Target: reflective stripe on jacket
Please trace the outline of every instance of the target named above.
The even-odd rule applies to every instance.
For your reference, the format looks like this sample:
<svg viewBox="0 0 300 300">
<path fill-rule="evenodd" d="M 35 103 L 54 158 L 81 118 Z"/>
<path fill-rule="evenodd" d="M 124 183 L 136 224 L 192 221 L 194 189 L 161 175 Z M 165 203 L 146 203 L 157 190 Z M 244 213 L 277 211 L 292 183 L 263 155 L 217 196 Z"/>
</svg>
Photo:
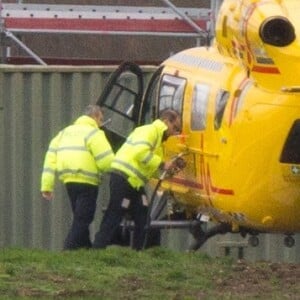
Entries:
<svg viewBox="0 0 300 300">
<path fill-rule="evenodd" d="M 100 184 L 100 175 L 109 170 L 114 154 L 108 141 L 103 131 L 99 129 L 95 120 L 88 116 L 81 116 L 76 120 L 74 124 L 67 127 L 56 135 L 51 141 L 45 157 L 41 183 L 41 191 L 53 191 L 56 171 L 58 173 L 59 179 L 65 183 L 70 182 L 75 182 L 86 183 L 96 185 Z"/>
<path fill-rule="evenodd" d="M 111 167 L 124 173 L 128 176 L 128 182 L 135 188 L 139 188 L 145 185 L 147 181 L 151 178 L 158 168 L 163 159 L 162 142 L 163 133 L 167 128 L 166 124 L 160 120 L 156 120 L 151 124 L 138 127 L 129 135 L 126 141 L 118 151 L 112 163 Z"/>
</svg>

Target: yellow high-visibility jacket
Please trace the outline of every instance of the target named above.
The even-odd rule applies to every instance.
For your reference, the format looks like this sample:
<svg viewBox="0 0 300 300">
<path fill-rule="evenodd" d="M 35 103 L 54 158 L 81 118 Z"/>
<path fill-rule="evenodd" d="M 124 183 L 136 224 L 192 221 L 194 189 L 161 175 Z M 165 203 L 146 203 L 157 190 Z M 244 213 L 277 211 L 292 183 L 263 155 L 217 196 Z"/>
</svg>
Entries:
<svg viewBox="0 0 300 300">
<path fill-rule="evenodd" d="M 131 185 L 133 187 L 137 189 L 145 185 L 146 183 L 153 175 L 157 170 L 163 159 L 162 142 L 163 134 L 167 127 L 165 123 L 158 119 L 151 124 L 138 127 L 129 135 L 126 141 L 117 152 L 113 161 L 111 167 L 124 173 L 128 176 L 128 181 Z"/>
<path fill-rule="evenodd" d="M 112 149 L 103 131 L 99 129 L 97 123 L 93 118 L 84 115 L 78 118 L 75 123 L 67 127 L 58 133 L 51 141 L 45 157 L 41 181 L 41 191 L 54 191 L 55 175 L 57 171 L 60 180 L 64 183 L 72 182 L 85 183 L 94 185 L 98 185 L 101 180 L 100 176 L 104 172 L 108 171 L 114 156 Z"/>
</svg>

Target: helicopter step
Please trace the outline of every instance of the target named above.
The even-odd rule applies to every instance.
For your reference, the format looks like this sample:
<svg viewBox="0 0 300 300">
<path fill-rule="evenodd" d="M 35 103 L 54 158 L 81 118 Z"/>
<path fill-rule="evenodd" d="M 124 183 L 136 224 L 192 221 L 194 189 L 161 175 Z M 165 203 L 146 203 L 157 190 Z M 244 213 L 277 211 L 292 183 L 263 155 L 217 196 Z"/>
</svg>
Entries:
<svg viewBox="0 0 300 300">
<path fill-rule="evenodd" d="M 219 247 L 219 252 L 220 256 L 237 256 L 238 259 L 243 259 L 244 257 L 244 249 L 248 247 L 248 243 L 244 241 L 231 241 L 227 240 L 229 241 L 221 241 L 217 243 L 218 249 Z"/>
</svg>

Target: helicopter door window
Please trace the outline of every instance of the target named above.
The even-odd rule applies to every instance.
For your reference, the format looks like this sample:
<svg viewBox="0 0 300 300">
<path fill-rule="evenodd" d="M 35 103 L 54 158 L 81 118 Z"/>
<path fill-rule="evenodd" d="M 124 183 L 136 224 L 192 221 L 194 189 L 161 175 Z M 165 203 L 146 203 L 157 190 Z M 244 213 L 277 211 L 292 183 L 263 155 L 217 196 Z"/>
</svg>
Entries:
<svg viewBox="0 0 300 300">
<path fill-rule="evenodd" d="M 160 78 L 162 70 L 162 67 L 159 67 L 152 76 L 148 85 L 144 96 L 142 105 L 139 117 L 139 124 L 142 124 L 149 123 L 155 119 L 156 117 L 156 110 L 158 106 L 157 102 L 158 100 L 158 95 L 160 84 Z"/>
<path fill-rule="evenodd" d="M 204 130 L 206 127 L 207 107 L 209 95 L 210 87 L 206 84 L 196 84 L 194 88 L 192 102 L 191 123 L 191 129 L 194 130 Z"/>
<path fill-rule="evenodd" d="M 137 81 L 134 76 L 130 74 L 124 73 L 118 79 L 115 83 L 109 94 L 106 98 L 104 103 L 102 104 L 102 108 L 106 117 L 112 120 L 108 125 L 109 130 L 116 133 L 122 137 L 126 137 L 132 130 L 135 126 L 134 114 L 135 114 L 136 95 L 135 90 L 137 90 Z"/>
<path fill-rule="evenodd" d="M 222 121 L 226 105 L 229 98 L 229 92 L 225 91 L 226 90 L 221 89 L 217 94 L 215 106 L 215 112 L 214 127 L 216 130 L 220 128 Z"/>
<path fill-rule="evenodd" d="M 182 112 L 182 106 L 184 94 L 184 92 L 186 84 L 186 79 L 181 78 L 169 75 L 165 75 L 162 77 L 159 95 L 159 110 L 162 110 L 166 108 L 172 108 L 180 113 Z"/>
</svg>

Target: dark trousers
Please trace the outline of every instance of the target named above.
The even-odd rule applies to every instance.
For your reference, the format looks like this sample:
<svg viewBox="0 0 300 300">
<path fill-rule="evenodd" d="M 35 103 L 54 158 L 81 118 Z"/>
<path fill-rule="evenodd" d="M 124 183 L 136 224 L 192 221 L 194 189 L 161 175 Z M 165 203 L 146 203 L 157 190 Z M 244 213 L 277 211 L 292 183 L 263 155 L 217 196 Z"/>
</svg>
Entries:
<svg viewBox="0 0 300 300">
<path fill-rule="evenodd" d="M 78 183 L 67 183 L 66 187 L 70 202 L 73 214 L 73 219 L 72 224 L 64 243 L 64 249 L 90 248 L 91 246 L 89 226 L 93 220 L 96 208 L 96 204 L 98 193 L 98 186 L 88 184 Z"/>
<path fill-rule="evenodd" d="M 133 239 L 133 249 L 139 250 L 143 248 L 143 246 L 145 235 L 145 227 L 147 219 L 148 206 L 143 204 L 142 197 L 145 193 L 143 187 L 139 190 L 132 188 L 125 178 L 118 174 L 112 173 L 110 179 L 110 198 L 108 206 L 104 214 L 99 231 L 96 233 L 93 248 L 104 248 L 110 244 L 118 229 L 124 215 L 128 213 L 132 218 L 135 224 Z"/>
</svg>

